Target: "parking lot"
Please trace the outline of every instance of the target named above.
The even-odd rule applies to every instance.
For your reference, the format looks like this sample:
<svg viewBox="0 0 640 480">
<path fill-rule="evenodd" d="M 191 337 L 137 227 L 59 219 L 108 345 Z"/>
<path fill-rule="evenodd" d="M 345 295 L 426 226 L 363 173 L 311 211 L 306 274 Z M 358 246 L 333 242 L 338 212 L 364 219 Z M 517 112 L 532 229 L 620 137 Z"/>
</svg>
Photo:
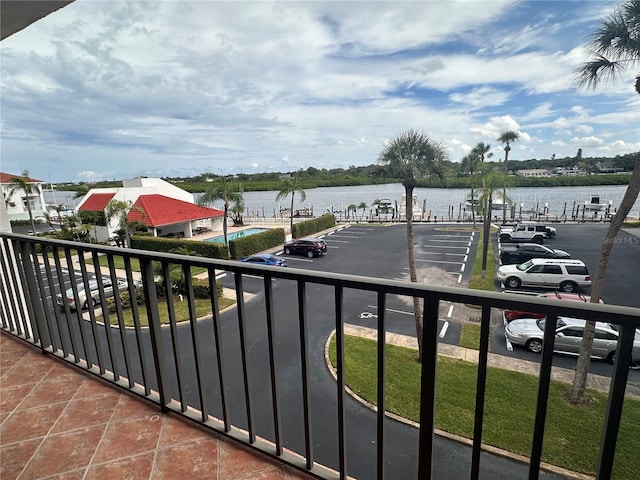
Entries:
<svg viewBox="0 0 640 480">
<path fill-rule="evenodd" d="M 328 253 L 318 258 L 307 258 L 302 256 L 286 255 L 289 267 L 320 271 L 327 271 L 398 280 L 409 280 L 406 240 L 406 225 L 354 225 L 341 227 L 322 237 L 328 245 Z M 419 280 L 429 284 L 467 286 L 477 250 L 478 235 L 467 229 L 454 226 L 415 224 L 414 229 L 414 247 Z M 640 269 L 640 245 L 638 237 L 622 231 L 612 253 L 602 297 L 608 303 L 640 307 L 640 299 L 637 294 L 637 273 Z M 546 240 L 545 245 L 570 252 L 573 258 L 583 260 L 592 276 L 595 272 L 600 250 L 608 225 L 559 224 L 557 238 Z M 378 314 L 375 297 L 350 291 L 345 300 L 345 323 L 375 328 Z M 458 344 L 462 324 L 478 313 L 464 305 L 442 304 L 440 311 L 439 329 L 441 342 Z M 387 302 L 387 328 L 394 333 L 416 336 L 411 299 L 389 298 Z M 517 347 L 512 350 L 507 349 L 500 312 L 495 312 L 496 316 L 492 326 L 491 349 L 493 353 L 539 362 L 539 355 Z M 570 356 L 554 355 L 554 365 L 566 368 L 574 368 L 576 359 Z M 606 362 L 593 360 L 591 372 L 603 375 L 609 375 L 612 367 Z M 518 293 L 533 294 L 549 290 L 523 287 Z M 630 381 L 640 381 L 640 372 L 630 372 Z M 255 289 L 259 290 L 262 286 L 256 282 Z M 492 238 L 494 249 L 498 240 Z"/>
</svg>

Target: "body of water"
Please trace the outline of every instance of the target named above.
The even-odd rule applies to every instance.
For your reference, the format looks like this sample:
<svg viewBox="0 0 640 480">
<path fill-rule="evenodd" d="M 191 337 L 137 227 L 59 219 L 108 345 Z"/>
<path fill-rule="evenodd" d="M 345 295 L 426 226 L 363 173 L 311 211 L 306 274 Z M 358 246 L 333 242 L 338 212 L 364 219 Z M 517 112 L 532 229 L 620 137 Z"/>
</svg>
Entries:
<svg viewBox="0 0 640 480">
<path fill-rule="evenodd" d="M 611 203 L 613 212 L 618 207 L 626 190 L 626 184 L 617 186 L 531 187 L 517 187 L 507 189 L 507 196 L 515 204 L 516 216 L 521 208 L 523 214 L 537 210 L 546 211 L 550 218 L 565 214 L 569 217 L 577 205 L 582 205 L 593 196 L 599 196 L 602 203 Z M 353 204 L 358 205 L 363 201 L 367 206 L 363 215 L 368 216 L 372 204 L 377 199 L 387 199 L 400 204 L 404 190 L 401 183 L 393 184 L 340 187 L 322 187 L 305 190 L 306 198 L 303 203 L 298 192 L 294 199 L 294 210 L 305 208 L 312 209 L 315 217 L 327 212 L 333 212 L 344 217 L 348 206 Z M 433 217 L 446 218 L 450 215 L 455 219 L 461 214 L 470 213 L 465 204 L 470 192 L 468 188 L 460 189 L 416 188 L 414 192 L 418 198 L 418 206 Z M 290 208 L 291 204 L 290 197 L 276 202 L 278 191 L 263 191 L 261 192 L 244 192 L 245 216 L 271 218 L 279 216 L 280 210 Z M 73 208 L 79 203 L 79 199 L 73 199 L 74 192 L 57 191 L 45 193 L 45 202 L 51 203 L 58 202 Z M 640 214 L 640 198 L 631 210 L 630 215 L 637 218 Z M 220 202 L 212 206 L 222 209 L 224 205 Z M 359 218 L 363 213 L 361 209 L 356 212 Z M 501 212 L 494 211 L 494 215 L 501 216 Z M 196 201 L 201 194 L 195 194 Z"/>
</svg>

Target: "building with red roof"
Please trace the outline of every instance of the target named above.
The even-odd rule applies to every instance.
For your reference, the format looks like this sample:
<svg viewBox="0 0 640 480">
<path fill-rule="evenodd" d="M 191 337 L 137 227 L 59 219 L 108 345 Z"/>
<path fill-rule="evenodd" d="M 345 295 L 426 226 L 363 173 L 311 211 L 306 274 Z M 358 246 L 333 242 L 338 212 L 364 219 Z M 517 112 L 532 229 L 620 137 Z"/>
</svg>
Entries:
<svg viewBox="0 0 640 480">
<path fill-rule="evenodd" d="M 174 236 L 192 238 L 194 233 L 203 230 L 222 231 L 223 211 L 197 205 L 194 201 L 193 195 L 169 183 L 157 178 L 136 178 L 123 181 L 123 186 L 115 188 L 99 188 L 90 190 L 76 207 L 79 214 L 94 212 L 98 214 L 95 234 L 100 242 L 114 236 L 119 227 L 119 220 L 114 218 L 107 222 L 105 211 L 109 202 L 113 200 L 126 202 L 132 207 L 127 216 L 127 222 L 143 223 L 156 236 Z"/>
</svg>

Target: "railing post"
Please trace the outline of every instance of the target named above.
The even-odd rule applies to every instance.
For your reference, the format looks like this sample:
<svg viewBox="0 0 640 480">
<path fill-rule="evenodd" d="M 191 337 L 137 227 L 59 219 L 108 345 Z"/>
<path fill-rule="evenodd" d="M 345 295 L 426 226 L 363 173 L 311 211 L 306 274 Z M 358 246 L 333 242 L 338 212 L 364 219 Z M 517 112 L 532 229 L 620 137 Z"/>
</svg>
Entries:
<svg viewBox="0 0 640 480">
<path fill-rule="evenodd" d="M 41 350 L 44 351 L 51 343 L 45 323 L 43 304 L 39 299 L 39 293 L 36 279 L 34 271 L 35 266 L 32 261 L 31 254 L 31 250 L 36 245 L 25 242 L 20 242 L 21 258 L 23 266 L 22 272 L 25 278 L 27 304 L 28 320 L 33 328 L 33 333 L 34 339 L 39 340 Z"/>
<path fill-rule="evenodd" d="M 482 444 L 482 437 L 484 414 L 486 383 L 489 342 L 491 314 L 491 307 L 483 306 L 481 319 L 480 342 L 476 388 L 476 402 L 474 418 L 474 426 L 471 471 L 471 479 L 476 480 L 479 478 L 480 466 L 480 460 Z"/>
<path fill-rule="evenodd" d="M 159 395 L 160 399 L 160 406 L 163 412 L 168 412 L 167 405 L 171 398 L 167 380 L 168 376 L 164 360 L 165 358 L 161 332 L 161 327 L 159 315 L 157 293 L 155 287 L 152 261 L 146 257 L 142 257 L 139 261 L 141 271 L 149 325 L 150 336 Z M 135 304 L 135 296 L 130 303 Z"/>
<path fill-rule="evenodd" d="M 435 426 L 435 395 L 437 352 L 439 301 L 438 297 L 434 295 L 424 296 L 423 332 L 422 341 L 421 378 L 420 415 L 418 465 L 418 479 L 423 480 L 431 479 L 433 464 L 433 438 Z"/>
<path fill-rule="evenodd" d="M 600 442 L 600 447 L 597 465 L 596 478 L 601 479 L 611 478 L 617 440 L 622 413 L 625 393 L 630 365 L 632 360 L 632 351 L 635 335 L 635 327 L 624 325 L 622 329 L 616 350 L 613 376 L 610 385 Z"/>
<path fill-rule="evenodd" d="M 550 387 L 554 342 L 557 325 L 557 315 L 548 314 L 545 321 L 543 340 L 543 346 L 539 377 L 539 382 L 535 417 L 534 422 L 534 429 L 530 459 L 529 470 L 529 480 L 537 479 L 539 475 L 547 410 Z"/>
</svg>

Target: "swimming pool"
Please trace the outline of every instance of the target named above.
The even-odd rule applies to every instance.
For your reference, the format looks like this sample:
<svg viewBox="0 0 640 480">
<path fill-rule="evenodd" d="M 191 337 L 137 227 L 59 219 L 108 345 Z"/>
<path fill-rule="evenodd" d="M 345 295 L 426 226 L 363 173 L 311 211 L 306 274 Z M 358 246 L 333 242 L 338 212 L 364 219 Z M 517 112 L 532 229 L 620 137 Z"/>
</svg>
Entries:
<svg viewBox="0 0 640 480">
<path fill-rule="evenodd" d="M 229 241 L 255 234 L 263 232 L 269 230 L 266 228 L 250 228 L 248 229 L 239 231 L 227 234 L 227 237 Z M 224 243 L 224 235 L 214 237 L 203 240 L 206 242 L 220 243 Z"/>
</svg>

